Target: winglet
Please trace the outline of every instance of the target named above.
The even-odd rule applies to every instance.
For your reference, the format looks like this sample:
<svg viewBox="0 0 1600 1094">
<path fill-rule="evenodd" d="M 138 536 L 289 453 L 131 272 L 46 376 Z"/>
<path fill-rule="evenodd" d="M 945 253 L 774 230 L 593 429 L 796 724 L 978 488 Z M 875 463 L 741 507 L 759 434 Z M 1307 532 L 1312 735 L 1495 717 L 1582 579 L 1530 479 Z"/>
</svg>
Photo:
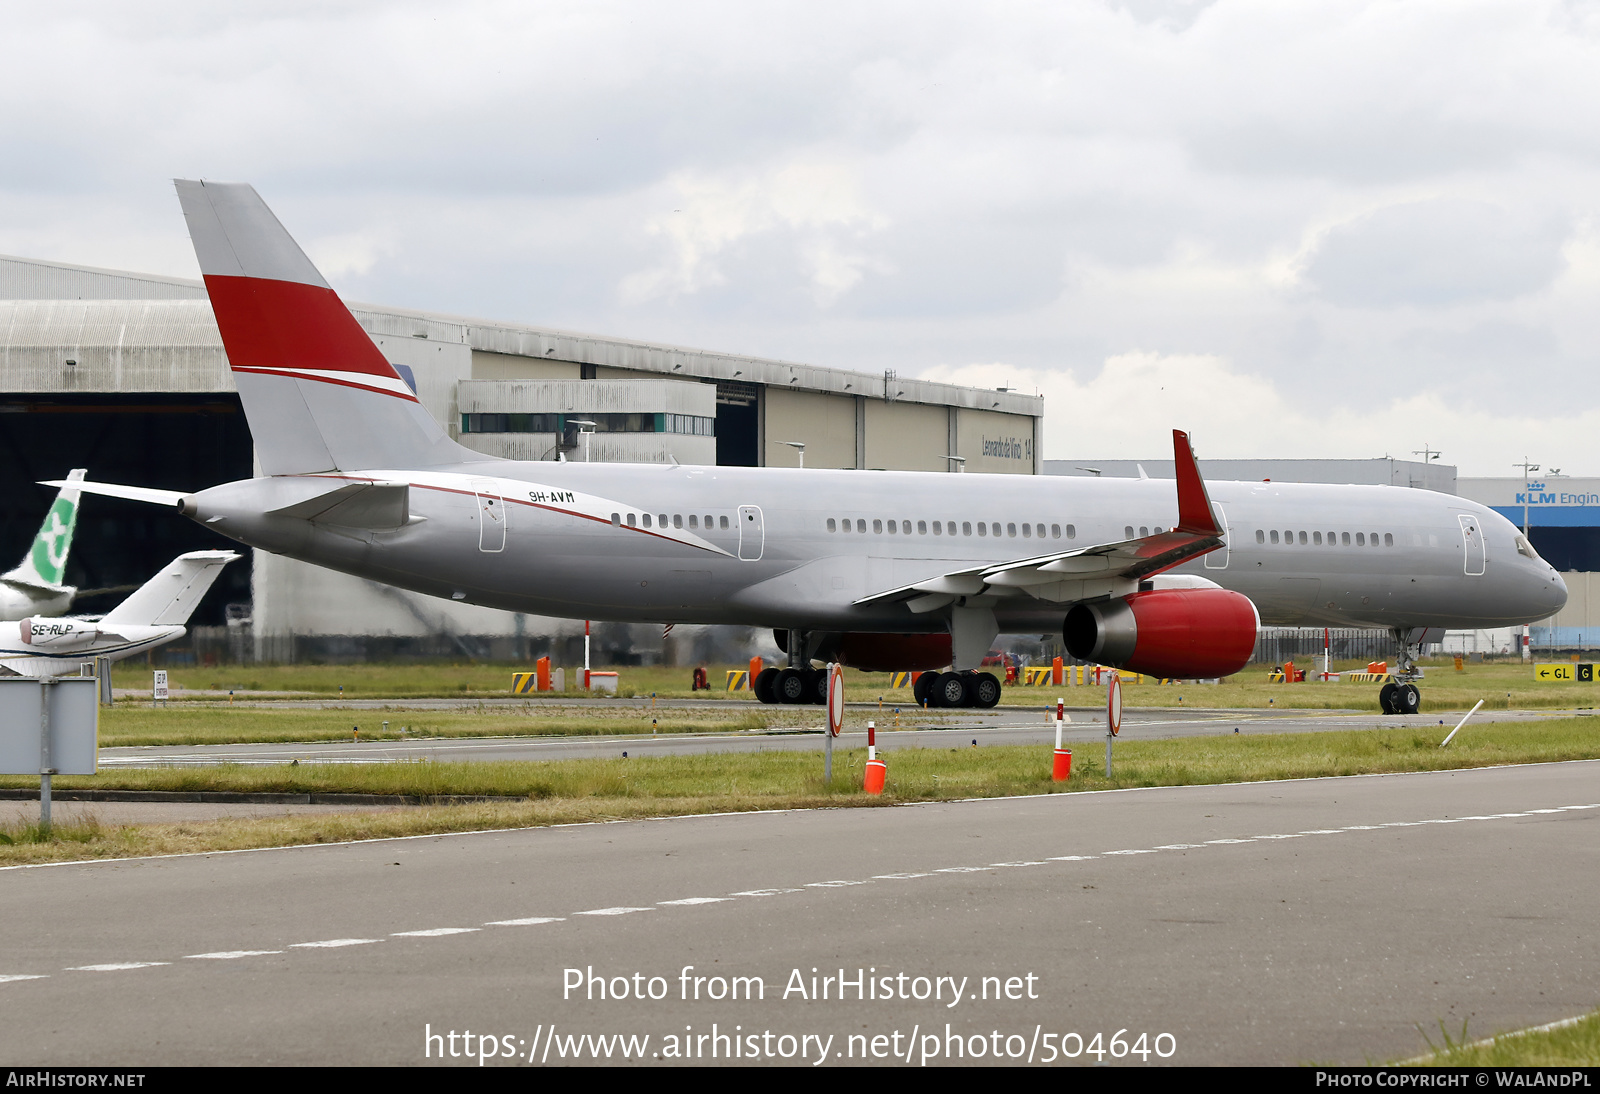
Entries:
<svg viewBox="0 0 1600 1094">
<path fill-rule="evenodd" d="M 1178 531 L 1205 536 L 1222 536 L 1222 530 L 1217 524 L 1204 483 L 1199 471 L 1188 436 L 1184 431 L 1174 429 L 1173 433 L 1176 483 L 1177 487 L 1179 518 Z"/>
</svg>

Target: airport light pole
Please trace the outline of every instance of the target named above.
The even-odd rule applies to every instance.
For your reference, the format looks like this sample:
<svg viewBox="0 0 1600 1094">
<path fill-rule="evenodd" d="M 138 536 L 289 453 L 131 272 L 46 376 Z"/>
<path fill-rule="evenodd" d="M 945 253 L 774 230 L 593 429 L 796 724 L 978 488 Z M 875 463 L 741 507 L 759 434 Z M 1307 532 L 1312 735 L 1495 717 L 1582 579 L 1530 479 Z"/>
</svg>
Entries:
<svg viewBox="0 0 1600 1094">
<path fill-rule="evenodd" d="M 956 473 L 964 472 L 964 466 L 967 460 L 963 457 L 952 455 L 946 455 L 944 458 L 949 462 L 955 465 L 954 469 Z"/>
<path fill-rule="evenodd" d="M 576 426 L 584 439 L 584 462 L 589 462 L 589 438 L 594 436 L 595 424 L 582 417 L 567 417 L 566 424 Z"/>
<path fill-rule="evenodd" d="M 777 442 L 797 450 L 798 458 L 798 467 L 804 469 L 804 453 L 806 446 L 806 442 L 788 441 Z"/>
<path fill-rule="evenodd" d="M 1526 458 L 1521 464 L 1512 464 L 1519 467 L 1523 470 L 1524 486 L 1524 515 L 1523 530 L 1525 538 L 1529 538 L 1529 529 L 1530 525 L 1529 516 L 1528 487 L 1527 480 L 1531 473 L 1540 470 L 1540 464 L 1528 462 Z"/>
</svg>

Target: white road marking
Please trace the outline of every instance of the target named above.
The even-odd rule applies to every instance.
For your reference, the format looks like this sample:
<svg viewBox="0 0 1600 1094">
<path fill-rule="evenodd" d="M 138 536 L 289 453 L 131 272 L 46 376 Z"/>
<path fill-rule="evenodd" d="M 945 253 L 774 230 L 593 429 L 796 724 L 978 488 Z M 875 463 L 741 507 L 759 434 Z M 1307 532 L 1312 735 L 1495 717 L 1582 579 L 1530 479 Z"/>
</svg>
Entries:
<svg viewBox="0 0 1600 1094">
<path fill-rule="evenodd" d="M 844 887 L 868 884 L 868 881 L 846 880 L 832 880 L 823 882 L 805 883 L 805 887 L 828 888 Z"/>
<path fill-rule="evenodd" d="M 482 928 L 449 927 L 397 932 L 393 932 L 390 937 L 436 937 L 477 932 Z"/>
<path fill-rule="evenodd" d="M 673 900 L 661 901 L 656 903 L 666 906 L 687 906 L 730 901 L 730 897 L 691 897 Z"/>
<path fill-rule="evenodd" d="M 897 873 L 873 876 L 873 880 L 898 880 L 919 878 L 933 876 L 930 872 L 903 872 Z"/>
<path fill-rule="evenodd" d="M 619 906 L 606 908 L 581 911 L 572 914 L 578 915 L 605 916 L 614 916 L 655 910 L 649 907 L 635 907 Z"/>
<path fill-rule="evenodd" d="M 758 889 L 736 892 L 730 895 L 737 896 L 763 897 L 793 893 L 803 891 L 797 888 L 771 888 L 769 889 Z"/>
<path fill-rule="evenodd" d="M 383 939 L 346 938 L 334 939 L 292 944 L 292 948 L 336 948 L 379 943 Z"/>
<path fill-rule="evenodd" d="M 171 962 L 125 962 L 123 963 L 109 963 L 70 968 L 66 971 L 80 971 L 101 972 L 120 971 L 169 965 Z"/>
<path fill-rule="evenodd" d="M 235 950 L 185 955 L 185 959 L 210 959 L 225 960 L 256 956 L 282 954 L 284 950 Z"/>
<path fill-rule="evenodd" d="M 41 979 L 48 978 L 47 975 L 10 974 L 8 975 L 0 975 L 0 983 Z"/>
<path fill-rule="evenodd" d="M 535 925 L 565 921 L 563 917 L 527 917 L 523 918 L 488 922 L 484 926 L 514 926 Z"/>
</svg>

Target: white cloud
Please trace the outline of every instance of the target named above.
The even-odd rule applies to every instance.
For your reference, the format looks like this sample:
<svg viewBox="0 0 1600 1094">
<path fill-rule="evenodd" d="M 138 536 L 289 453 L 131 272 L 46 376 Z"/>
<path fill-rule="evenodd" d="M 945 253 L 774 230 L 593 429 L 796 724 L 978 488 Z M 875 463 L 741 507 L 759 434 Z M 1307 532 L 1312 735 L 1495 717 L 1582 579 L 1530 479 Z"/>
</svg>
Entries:
<svg viewBox="0 0 1600 1094">
<path fill-rule="evenodd" d="M 1046 396 L 1045 459 L 1169 459 L 1172 428 L 1190 432 L 1202 463 L 1207 458 L 1363 458 L 1386 455 L 1409 459 L 1427 443 L 1464 475 L 1511 475 L 1511 463 L 1531 454 L 1536 461 L 1569 469 L 1593 464 L 1592 438 L 1600 428 L 1600 407 L 1573 407 L 1556 398 L 1534 397 L 1518 408 L 1475 409 L 1453 405 L 1438 391 L 1416 391 L 1368 408 L 1330 408 L 1320 394 L 1327 385 L 1349 382 L 1344 376 L 1296 377 L 1290 384 L 1237 373 L 1221 358 L 1133 352 L 1110 357 L 1096 375 L 1084 380 L 1072 373 L 1011 367 L 997 362 L 925 370 L 924 379 L 986 387 L 1006 386 Z"/>
</svg>

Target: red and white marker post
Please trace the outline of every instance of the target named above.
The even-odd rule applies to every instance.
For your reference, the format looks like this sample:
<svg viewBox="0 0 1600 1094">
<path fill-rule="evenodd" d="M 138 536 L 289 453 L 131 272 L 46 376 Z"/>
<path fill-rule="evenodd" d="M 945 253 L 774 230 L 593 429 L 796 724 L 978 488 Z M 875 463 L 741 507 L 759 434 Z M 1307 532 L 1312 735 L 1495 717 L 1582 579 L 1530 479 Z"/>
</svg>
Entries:
<svg viewBox="0 0 1600 1094">
<path fill-rule="evenodd" d="M 825 783 L 831 784 L 833 739 L 839 735 L 842 729 L 844 714 L 844 692 L 842 666 L 837 663 L 829 663 L 826 670 L 828 679 L 827 700 L 828 725 L 825 737 Z"/>
<path fill-rule="evenodd" d="M 868 758 L 865 766 L 864 779 L 864 791 L 870 794 L 881 794 L 884 788 L 886 773 L 886 764 L 876 757 L 875 738 L 875 722 L 868 721 Z"/>
<path fill-rule="evenodd" d="M 1072 756 L 1070 750 L 1064 750 L 1062 746 L 1063 724 L 1065 719 L 1064 700 L 1058 696 L 1056 711 L 1055 730 L 1055 740 L 1052 776 L 1055 782 L 1065 781 L 1070 777 Z"/>
<path fill-rule="evenodd" d="M 1122 689 L 1119 673 L 1112 672 L 1109 679 L 1107 707 L 1107 723 L 1105 773 L 1108 780 L 1112 773 L 1112 740 L 1119 733 L 1122 714 Z"/>
</svg>

